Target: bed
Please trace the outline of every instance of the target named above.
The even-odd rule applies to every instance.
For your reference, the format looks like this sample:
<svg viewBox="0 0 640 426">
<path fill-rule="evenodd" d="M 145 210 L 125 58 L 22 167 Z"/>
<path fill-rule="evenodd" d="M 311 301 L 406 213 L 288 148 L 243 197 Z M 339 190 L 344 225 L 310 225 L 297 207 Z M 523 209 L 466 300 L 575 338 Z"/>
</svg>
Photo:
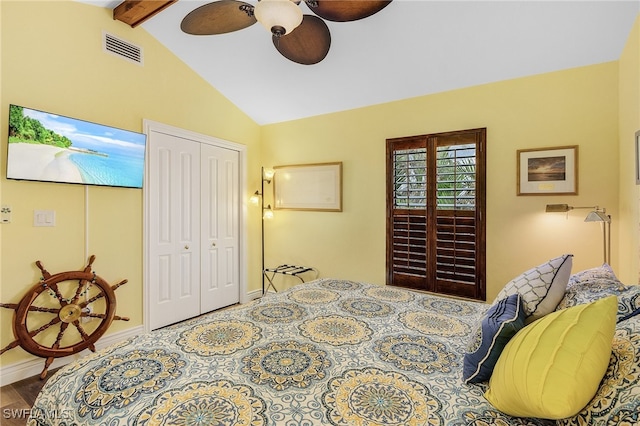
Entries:
<svg viewBox="0 0 640 426">
<path fill-rule="evenodd" d="M 640 316 L 631 314 L 637 309 L 638 290 L 621 284 L 612 289 L 601 283 L 562 300 L 566 310 L 613 293 L 626 296 L 616 327 L 609 365 L 595 397 L 575 416 L 560 420 L 509 416 L 492 406 L 485 397 L 489 382 L 466 383 L 461 372 L 474 334 L 492 305 L 444 297 L 392 287 L 335 279 L 320 279 L 237 306 L 121 342 L 63 367 L 45 384 L 32 409 L 29 425 L 269 425 L 460 425 L 639 424 L 640 398 Z"/>
</svg>

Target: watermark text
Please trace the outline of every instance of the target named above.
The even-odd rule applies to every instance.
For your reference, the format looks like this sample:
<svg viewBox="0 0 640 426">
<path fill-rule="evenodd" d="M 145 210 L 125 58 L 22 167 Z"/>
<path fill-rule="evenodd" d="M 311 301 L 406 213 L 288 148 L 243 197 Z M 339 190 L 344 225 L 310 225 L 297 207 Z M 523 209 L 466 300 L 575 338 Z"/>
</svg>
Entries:
<svg viewBox="0 0 640 426">
<path fill-rule="evenodd" d="M 46 410 L 39 408 L 2 408 L 2 419 L 29 419 L 31 418 L 53 420 L 70 420 L 72 417 L 72 410 Z"/>
</svg>

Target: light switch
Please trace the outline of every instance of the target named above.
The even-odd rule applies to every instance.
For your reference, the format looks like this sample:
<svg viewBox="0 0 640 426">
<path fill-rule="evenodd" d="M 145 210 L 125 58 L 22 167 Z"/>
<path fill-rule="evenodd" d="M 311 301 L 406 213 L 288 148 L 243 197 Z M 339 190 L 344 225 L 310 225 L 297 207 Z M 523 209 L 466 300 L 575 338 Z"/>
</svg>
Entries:
<svg viewBox="0 0 640 426">
<path fill-rule="evenodd" d="M 39 227 L 47 227 L 47 226 L 51 227 L 55 226 L 55 211 L 51 210 L 34 210 L 34 226 Z"/>
</svg>

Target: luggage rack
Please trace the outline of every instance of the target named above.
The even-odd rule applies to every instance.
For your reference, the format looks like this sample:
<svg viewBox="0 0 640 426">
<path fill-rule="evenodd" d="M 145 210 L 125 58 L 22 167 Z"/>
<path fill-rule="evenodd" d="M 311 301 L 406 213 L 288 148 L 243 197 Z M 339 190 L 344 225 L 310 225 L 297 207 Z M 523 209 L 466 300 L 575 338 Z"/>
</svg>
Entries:
<svg viewBox="0 0 640 426">
<path fill-rule="evenodd" d="M 314 268 L 310 267 L 284 264 L 273 268 L 265 268 L 263 272 L 264 277 L 267 279 L 268 283 L 267 287 L 263 289 L 263 295 L 269 291 L 269 288 L 273 288 L 274 292 L 278 292 L 273 282 L 274 277 L 278 274 L 294 276 L 301 280 L 302 283 L 305 283 L 304 279 L 299 275 L 309 271 L 314 271 Z M 271 276 L 268 274 L 271 273 Z"/>
</svg>

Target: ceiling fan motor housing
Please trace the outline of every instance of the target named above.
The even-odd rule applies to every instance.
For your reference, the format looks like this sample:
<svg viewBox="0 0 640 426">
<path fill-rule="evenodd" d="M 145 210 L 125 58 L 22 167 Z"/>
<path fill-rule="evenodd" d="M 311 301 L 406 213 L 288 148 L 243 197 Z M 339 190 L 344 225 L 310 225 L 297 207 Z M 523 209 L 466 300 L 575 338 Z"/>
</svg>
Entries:
<svg viewBox="0 0 640 426">
<path fill-rule="evenodd" d="M 280 37 L 286 34 L 286 29 L 283 27 L 279 25 L 276 25 L 271 27 L 271 33 L 277 37 Z"/>
</svg>

